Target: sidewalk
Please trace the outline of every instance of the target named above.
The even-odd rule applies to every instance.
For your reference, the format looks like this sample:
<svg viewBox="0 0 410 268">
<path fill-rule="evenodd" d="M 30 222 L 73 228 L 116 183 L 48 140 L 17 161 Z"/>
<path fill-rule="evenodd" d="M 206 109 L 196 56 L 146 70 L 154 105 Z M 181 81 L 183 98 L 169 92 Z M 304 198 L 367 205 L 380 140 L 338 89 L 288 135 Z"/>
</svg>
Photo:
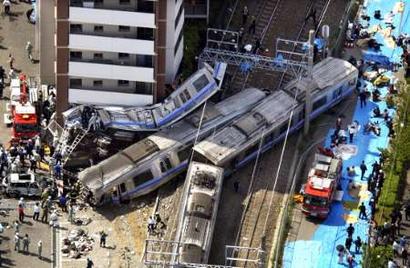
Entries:
<svg viewBox="0 0 410 268">
<path fill-rule="evenodd" d="M 388 129 L 382 118 L 372 118 L 372 111 L 376 106 L 382 111 L 387 108 L 385 101 L 374 102 L 368 99 L 366 106 L 361 109 L 359 101 L 357 102 L 353 120 L 357 120 L 361 126 L 360 132 L 354 138 L 353 143 L 346 147 L 350 151 L 350 155 L 345 157 L 343 163 L 344 167 L 342 185 L 344 192 L 342 202 L 333 202 L 331 213 L 324 222 L 310 222 L 303 217 L 300 223 L 292 224 L 291 233 L 294 226 L 300 225 L 295 241 L 288 240 L 284 252 L 283 267 L 313 267 L 317 268 L 328 267 L 347 267 L 346 257 L 343 264 L 338 264 L 338 257 L 336 248 L 339 244 L 344 246 L 347 235 L 346 228 L 352 223 L 355 229 L 353 236 L 354 241 L 359 235 L 363 241 L 367 241 L 369 224 L 367 220 L 358 218 L 359 212 L 358 207 L 363 201 L 367 208 L 367 213 L 369 217 L 370 211 L 368 204 L 372 194 L 367 190 L 367 179 L 372 169 L 371 164 L 379 160 L 379 149 L 386 148 L 388 144 Z M 376 10 L 381 10 L 382 17 L 390 12 L 398 1 L 386 1 L 368 0 L 367 13 L 370 17 L 369 28 L 375 28 L 379 25 L 385 27 L 384 21 L 374 19 L 373 15 Z M 374 38 L 382 44 L 380 53 L 396 61 L 400 58 L 401 49 L 395 49 L 391 42 L 390 38 L 383 36 L 382 31 L 377 30 Z M 364 125 L 370 121 L 374 122 L 378 121 L 381 128 L 381 136 L 363 133 Z M 410 23 L 407 19 L 410 6 L 410 1 L 406 0 L 406 9 L 403 21 L 402 31 L 410 31 Z M 355 254 L 355 267 L 361 267 L 360 263 L 363 256 L 361 251 L 356 253 L 352 244 L 351 253 Z M 368 168 L 363 181 L 360 177 L 360 165 L 363 160 Z M 354 165 L 356 173 L 355 177 L 348 177 L 346 168 Z M 349 192 L 348 188 L 349 178 L 357 185 L 356 190 Z M 403 232 L 410 232 L 410 223 L 405 222 Z M 396 15 L 393 20 L 394 25 L 399 25 L 400 15 Z M 331 129 L 325 144 L 328 148 L 330 144 L 330 135 L 334 133 Z M 382 97 L 386 95 L 387 87 L 379 88 Z M 375 87 L 368 81 L 363 81 L 370 90 Z M 384 73 L 391 78 L 395 75 L 391 72 Z M 394 115 L 394 110 L 389 110 L 390 116 Z M 391 34 L 397 36 L 397 31 L 399 27 Z M 344 122 L 345 125 L 352 122 Z"/>
</svg>

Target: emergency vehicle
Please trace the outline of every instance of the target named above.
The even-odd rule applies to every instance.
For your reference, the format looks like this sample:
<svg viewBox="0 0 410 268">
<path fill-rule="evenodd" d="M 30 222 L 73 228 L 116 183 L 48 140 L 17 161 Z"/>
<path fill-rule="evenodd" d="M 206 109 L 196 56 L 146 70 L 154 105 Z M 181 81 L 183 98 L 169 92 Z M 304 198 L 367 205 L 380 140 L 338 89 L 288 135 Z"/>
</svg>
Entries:
<svg viewBox="0 0 410 268">
<path fill-rule="evenodd" d="M 303 200 L 302 211 L 305 215 L 322 219 L 326 218 L 330 212 L 332 202 L 335 198 L 338 191 L 340 181 L 342 174 L 342 160 L 334 157 L 332 157 L 317 153 L 314 160 L 312 167 L 309 172 L 307 182 L 302 186 Z"/>
<path fill-rule="evenodd" d="M 13 130 L 11 143 L 18 141 L 31 138 L 39 134 L 38 119 L 35 108 L 29 100 L 29 90 L 27 80 L 25 74 L 20 74 L 18 79 L 12 79 L 10 87 L 11 90 L 10 101 L 11 116 L 9 116 Z"/>
</svg>

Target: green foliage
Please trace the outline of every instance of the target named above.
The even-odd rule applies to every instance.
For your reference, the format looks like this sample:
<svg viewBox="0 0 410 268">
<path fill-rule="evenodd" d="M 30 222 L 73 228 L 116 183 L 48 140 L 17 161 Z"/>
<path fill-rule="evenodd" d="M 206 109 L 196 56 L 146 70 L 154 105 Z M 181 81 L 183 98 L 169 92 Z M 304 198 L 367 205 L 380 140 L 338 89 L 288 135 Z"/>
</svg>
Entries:
<svg viewBox="0 0 410 268">
<path fill-rule="evenodd" d="M 388 187 L 383 187 L 380 195 L 378 204 L 381 206 L 388 207 L 393 207 L 396 205 L 397 201 L 397 195 L 399 186 L 400 178 L 398 174 L 394 174 L 389 177 Z"/>
<path fill-rule="evenodd" d="M 391 246 L 377 246 L 375 247 L 367 247 L 365 251 L 364 252 L 364 260 L 363 267 L 366 268 L 378 268 L 387 267 L 388 260 L 393 257 L 393 251 Z"/>
<path fill-rule="evenodd" d="M 197 70 L 197 62 L 196 57 L 202 52 L 201 42 L 203 39 L 201 35 L 205 32 L 206 26 L 205 22 L 195 21 L 184 24 L 184 54 L 182 64 L 182 77 L 185 79 L 191 75 L 191 74 Z"/>
</svg>

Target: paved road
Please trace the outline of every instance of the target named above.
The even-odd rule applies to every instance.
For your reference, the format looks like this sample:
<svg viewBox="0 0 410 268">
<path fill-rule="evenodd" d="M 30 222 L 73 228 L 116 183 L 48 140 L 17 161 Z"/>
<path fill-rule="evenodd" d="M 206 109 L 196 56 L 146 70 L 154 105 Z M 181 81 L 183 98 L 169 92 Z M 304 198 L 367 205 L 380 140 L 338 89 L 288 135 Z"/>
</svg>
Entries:
<svg viewBox="0 0 410 268">
<path fill-rule="evenodd" d="M 1 7 L 0 16 L 0 65 L 4 67 L 8 74 L 9 71 L 8 57 L 10 53 L 15 58 L 14 65 L 15 68 L 30 76 L 36 76 L 39 72 L 39 64 L 32 64 L 28 59 L 25 49 L 26 42 L 29 41 L 35 46 L 35 25 L 28 23 L 25 13 L 31 6 L 25 3 L 16 1 L 11 7 L 12 16 L 7 16 L 3 11 L 3 7 Z M 9 100 L 0 100 L 0 111 L 1 115 L 0 124 L 0 143 L 7 144 L 10 139 L 11 130 L 6 128 L 5 129 L 3 114 L 6 110 L 6 102 Z M 7 86 L 2 96 L 9 97 L 9 90 Z M 34 47 L 33 52 L 34 58 L 37 58 L 36 47 Z M 8 78 L 5 82 L 9 83 Z"/>
<path fill-rule="evenodd" d="M 15 59 L 14 64 L 15 68 L 30 76 L 36 76 L 38 72 L 38 64 L 33 64 L 28 60 L 25 45 L 28 40 L 35 46 L 35 26 L 28 23 L 25 13 L 31 6 L 25 3 L 16 1 L 11 7 L 12 16 L 5 15 L 2 7 L 0 13 L 0 65 L 4 67 L 7 73 L 9 72 L 8 55 L 12 54 Z M 34 267 L 39 268 L 51 266 L 50 254 L 51 250 L 51 231 L 48 225 L 36 222 L 28 216 L 20 229 L 20 235 L 28 234 L 31 240 L 29 250 L 29 254 L 18 253 L 14 251 L 14 228 L 7 228 L 0 236 L 1 239 L 0 248 L 1 255 L 4 261 L 2 267 Z M 0 209 L 8 209 L 8 216 L 0 216 L 0 222 L 4 225 L 10 225 L 18 218 L 16 209 L 17 205 L 17 201 L 13 199 L 2 199 L 0 202 Z M 7 98 L 0 101 L 0 111 L 1 115 L 0 124 L 0 143 L 6 145 L 10 139 L 11 131 L 4 124 L 3 114 L 6 110 Z M 37 255 L 37 242 L 41 239 L 43 243 L 43 260 L 38 259 Z M 28 201 L 26 213 L 32 216 L 32 205 L 33 201 Z M 9 97 L 9 90 L 7 86 L 2 96 Z M 36 52 L 36 47 L 34 47 L 34 52 Z M 7 84 L 10 81 L 6 79 Z M 36 53 L 34 54 L 36 59 Z"/>
<path fill-rule="evenodd" d="M 51 266 L 51 228 L 46 224 L 32 220 L 32 206 L 34 202 L 32 201 L 27 202 L 26 217 L 23 224 L 21 224 L 19 232 L 21 237 L 28 233 L 31 242 L 29 246 L 29 253 L 25 254 L 21 252 L 14 251 L 14 238 L 15 230 L 13 226 L 14 221 L 18 219 L 16 207 L 17 207 L 17 200 L 9 199 L 10 200 L 3 199 L 0 204 L 0 209 L 7 208 L 8 214 L 7 216 L 0 216 L 0 222 L 5 226 L 7 226 L 1 236 L 0 250 L 3 262 L 1 267 L 34 267 L 39 268 Z M 43 243 L 43 248 L 42 253 L 43 257 L 40 261 L 37 254 L 37 244 L 40 239 Z"/>
</svg>

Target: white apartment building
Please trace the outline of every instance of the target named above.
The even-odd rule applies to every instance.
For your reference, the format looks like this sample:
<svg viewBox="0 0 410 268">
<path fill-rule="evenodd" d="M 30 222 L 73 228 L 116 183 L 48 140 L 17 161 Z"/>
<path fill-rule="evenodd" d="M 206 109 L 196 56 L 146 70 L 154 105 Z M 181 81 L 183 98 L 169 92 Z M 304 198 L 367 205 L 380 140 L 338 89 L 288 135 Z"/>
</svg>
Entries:
<svg viewBox="0 0 410 268">
<path fill-rule="evenodd" d="M 39 18 L 37 26 L 40 51 L 40 77 L 42 83 L 55 84 L 57 89 L 57 110 L 58 114 L 67 109 L 70 104 L 83 104 L 133 106 L 148 105 L 156 102 L 165 96 L 165 84 L 173 82 L 180 66 L 183 54 L 183 36 L 184 14 L 183 0 L 159 0 L 155 1 L 139 0 L 40 0 L 38 8 L 39 12 Z"/>
</svg>

